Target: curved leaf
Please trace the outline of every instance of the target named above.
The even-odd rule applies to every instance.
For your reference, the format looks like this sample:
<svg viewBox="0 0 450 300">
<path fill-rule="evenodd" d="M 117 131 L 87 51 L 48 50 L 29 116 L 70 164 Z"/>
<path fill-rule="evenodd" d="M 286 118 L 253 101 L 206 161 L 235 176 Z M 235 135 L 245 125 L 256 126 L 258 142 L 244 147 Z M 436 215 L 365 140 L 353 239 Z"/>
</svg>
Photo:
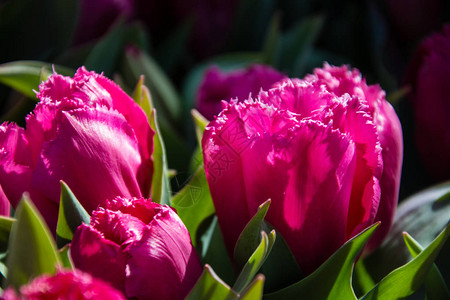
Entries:
<svg viewBox="0 0 450 300">
<path fill-rule="evenodd" d="M 331 299 L 357 299 L 353 291 L 351 284 L 352 272 L 354 263 L 358 255 L 377 227 L 379 223 L 376 223 L 348 241 L 340 248 L 326 261 L 315 271 L 307 277 L 292 285 L 279 291 L 265 295 L 263 299 Z"/>
<path fill-rule="evenodd" d="M 264 263 L 270 253 L 276 238 L 275 230 L 272 230 L 268 235 L 263 231 L 261 231 L 261 241 L 259 245 L 250 257 L 241 272 L 232 289 L 240 293 L 245 289 L 252 280 L 259 270 Z"/>
<path fill-rule="evenodd" d="M 5 63 L 0 65 L 0 82 L 22 93 L 28 97 L 37 100 L 34 90 L 38 90 L 39 84 L 49 76 L 52 73 L 52 64 L 36 61 L 15 61 L 13 62 Z M 54 70 L 58 73 L 64 75 L 73 75 L 74 71 L 65 67 L 57 66 L 53 66 Z"/>
<path fill-rule="evenodd" d="M 191 291 L 185 299 L 188 300 L 208 300 L 212 299 L 223 300 L 229 300 L 238 299 L 238 295 L 225 283 L 216 275 L 210 266 L 206 264 L 204 267 L 204 270 L 201 276 Z"/>
<path fill-rule="evenodd" d="M 433 242 L 411 261 L 403 266 L 394 270 L 381 280 L 371 291 L 361 298 L 365 300 L 372 299 L 397 299 L 409 296 L 419 289 L 422 284 L 425 280 L 434 260 L 448 237 L 450 230 L 450 222 L 441 233 L 437 236 Z"/>
<path fill-rule="evenodd" d="M 57 226 L 56 232 L 58 245 L 61 247 L 70 242 L 77 227 L 83 223 L 88 224 L 90 223 L 90 216 L 79 202 L 76 197 L 72 192 L 65 182 L 61 181 L 61 193 Z"/>
<path fill-rule="evenodd" d="M 450 299 L 450 294 L 447 286 L 439 270 L 435 264 L 433 264 L 431 269 L 429 272 L 425 281 L 425 287 L 427 295 L 427 300 L 431 300 Z M 416 241 L 407 233 L 404 233 L 404 239 L 409 251 L 414 258 L 423 251 L 423 247 Z"/>
<path fill-rule="evenodd" d="M 261 233 L 264 229 L 264 218 L 269 208 L 271 202 L 270 199 L 260 205 L 256 213 L 248 223 L 240 235 L 234 249 L 233 260 L 238 269 L 240 269 L 245 265 L 246 265 L 249 259 L 253 254 L 256 249 L 261 246 Z"/>
<path fill-rule="evenodd" d="M 184 187 L 184 188 L 173 197 L 170 204 L 176 209 L 178 214 L 186 226 L 191 236 L 192 241 L 195 246 L 196 240 L 196 236 L 199 225 L 208 217 L 212 215 L 215 211 L 208 186 L 204 169 L 201 166 L 195 173 L 190 180 Z"/>
<path fill-rule="evenodd" d="M 25 193 L 17 208 L 16 215 L 17 220 L 12 227 L 8 250 L 8 257 L 7 262 L 8 272 L 6 282 L 6 286 L 12 286 L 18 289 L 21 285 L 25 284 L 31 279 L 43 273 L 55 273 L 56 267 L 61 265 L 61 259 L 57 251 L 55 243 L 43 219 Z"/>
</svg>

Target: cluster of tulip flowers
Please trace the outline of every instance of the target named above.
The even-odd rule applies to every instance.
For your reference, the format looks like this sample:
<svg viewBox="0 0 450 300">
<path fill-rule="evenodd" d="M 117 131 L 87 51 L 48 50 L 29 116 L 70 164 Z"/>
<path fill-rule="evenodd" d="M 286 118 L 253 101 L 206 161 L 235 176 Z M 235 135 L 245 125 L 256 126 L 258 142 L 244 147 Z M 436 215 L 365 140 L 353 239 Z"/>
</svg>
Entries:
<svg viewBox="0 0 450 300">
<path fill-rule="evenodd" d="M 27 117 L 25 128 L 6 122 L 0 126 L 0 200 L 3 246 L 8 249 L 3 273 L 6 280 L 5 299 L 48 299 L 62 295 L 85 299 L 276 299 L 382 299 L 404 297 L 416 291 L 425 280 L 440 249 L 448 236 L 448 227 L 424 250 L 410 236 L 405 239 L 416 256 L 410 263 L 392 272 L 358 296 L 351 281 L 355 263 L 375 251 L 386 237 L 392 225 L 398 199 L 403 151 L 401 124 L 393 108 L 385 99 L 385 92 L 377 85 L 368 85 L 358 70 L 343 66 L 325 65 L 302 79 L 287 78 L 273 70 L 258 66 L 248 72 L 261 73 L 267 82 L 253 92 L 233 82 L 236 94 L 218 107 L 216 102 L 202 112 L 211 122 L 197 112 L 193 112 L 199 144 L 196 163 L 198 167 L 190 183 L 173 197 L 169 188 L 169 172 L 151 94 L 141 79 L 131 97 L 107 77 L 80 67 L 72 78 L 53 73 L 39 86 L 37 106 Z M 200 100 L 207 97 L 208 89 L 224 84 L 212 68 L 204 80 Z M 234 274 L 230 277 L 208 259 L 220 252 Z M 212 252 L 213 245 L 222 249 Z M 14 209 L 14 219 L 8 217 Z"/>
</svg>

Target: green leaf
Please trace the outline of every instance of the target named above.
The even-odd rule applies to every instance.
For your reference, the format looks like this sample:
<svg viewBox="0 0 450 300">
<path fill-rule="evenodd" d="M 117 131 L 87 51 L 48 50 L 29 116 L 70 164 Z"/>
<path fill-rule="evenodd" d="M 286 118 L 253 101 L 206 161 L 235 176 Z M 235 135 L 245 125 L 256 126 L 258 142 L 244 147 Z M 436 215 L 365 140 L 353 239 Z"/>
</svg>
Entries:
<svg viewBox="0 0 450 300">
<path fill-rule="evenodd" d="M 376 284 L 376 283 L 371 276 L 367 269 L 363 259 L 361 259 L 356 262 L 354 270 L 354 274 L 353 281 L 354 289 L 357 295 L 363 295 L 369 292 Z"/>
<path fill-rule="evenodd" d="M 212 299 L 219 300 L 229 300 L 238 299 L 238 295 L 225 283 L 216 275 L 210 266 L 207 263 L 204 267 L 204 270 L 201 276 L 191 291 L 185 299 L 188 300 L 208 300 Z"/>
<path fill-rule="evenodd" d="M 233 265 L 229 257 L 217 219 L 217 218 L 214 214 L 206 219 L 200 226 L 197 237 L 198 241 L 196 245 L 197 251 L 200 254 L 202 263 L 206 263 L 210 265 L 221 278 L 226 282 L 236 282 L 237 276 L 234 270 Z"/>
<path fill-rule="evenodd" d="M 245 289 L 252 280 L 259 270 L 264 263 L 270 253 L 276 238 L 275 230 L 272 230 L 268 235 L 263 231 L 261 231 L 261 241 L 259 245 L 250 257 L 245 265 L 242 270 L 232 289 L 240 293 Z"/>
<path fill-rule="evenodd" d="M 158 123 L 157 113 L 154 107 L 150 93 L 147 87 L 143 84 L 144 80 L 144 76 L 141 76 L 136 86 L 132 96 L 133 98 L 144 111 L 148 118 L 150 126 L 155 132 L 153 139 L 153 151 L 152 155 L 153 159 L 153 170 L 151 190 L 151 197 L 154 202 L 165 204 L 169 204 L 171 192 L 168 173 L 167 158 L 165 147 Z"/>
<path fill-rule="evenodd" d="M 271 251 L 260 271 L 266 276 L 264 289 L 266 293 L 273 292 L 297 282 L 304 277 L 293 254 L 281 234 L 277 232 L 276 239 Z M 269 230 L 273 229 L 271 225 L 266 223 Z"/>
<path fill-rule="evenodd" d="M 422 284 L 425 280 L 433 263 L 434 260 L 448 237 L 450 229 L 450 223 L 448 223 L 444 230 L 437 236 L 433 242 L 411 261 L 401 267 L 394 270 L 381 280 L 371 291 L 361 298 L 365 300 L 372 299 L 397 299 L 409 296 L 419 289 Z"/>
<path fill-rule="evenodd" d="M 63 267 L 69 269 L 73 269 L 74 267 L 72 260 L 69 253 L 69 249 L 70 249 L 69 245 L 66 245 L 63 247 L 58 251 L 61 258 Z"/>
<path fill-rule="evenodd" d="M 202 114 L 195 109 L 192 109 L 191 112 L 192 117 L 194 121 L 194 124 L 197 141 L 199 146 L 201 147 L 202 143 L 202 139 L 203 133 L 205 129 L 209 122 Z"/>
<path fill-rule="evenodd" d="M 425 287 L 427 295 L 427 300 L 450 299 L 450 294 L 446 284 L 439 270 L 435 264 L 433 264 L 429 272 L 425 281 Z M 408 234 L 408 233 L 404 232 L 404 238 L 405 242 L 412 256 L 415 257 L 423 251 L 423 247 Z"/>
<path fill-rule="evenodd" d="M 277 68 L 285 72 L 290 76 L 299 76 L 303 75 L 304 69 L 305 66 L 311 53 L 312 47 L 319 34 L 324 22 L 324 16 L 313 16 L 302 20 L 297 26 L 286 32 L 281 41 L 281 47 L 279 59 L 279 63 L 276 64 Z"/>
<path fill-rule="evenodd" d="M 249 300 L 262 299 L 263 295 L 264 283 L 264 277 L 262 274 L 258 274 L 255 278 L 253 282 L 242 292 L 239 298 L 240 299 L 245 300 Z"/>
<path fill-rule="evenodd" d="M 178 214 L 186 226 L 191 236 L 193 243 L 195 243 L 197 231 L 200 225 L 204 220 L 215 212 L 214 206 L 211 197 L 208 184 L 206 178 L 205 172 L 203 168 L 199 168 L 194 174 L 188 183 L 172 198 L 171 205 L 176 209 Z"/>
<path fill-rule="evenodd" d="M 86 59 L 84 64 L 88 70 L 93 70 L 99 73 L 103 72 L 107 76 L 111 76 L 113 71 L 116 67 L 116 65 L 123 51 L 125 35 L 125 29 L 123 20 L 118 21 L 112 29 L 96 43 Z"/>
<path fill-rule="evenodd" d="M 42 76 L 43 73 L 48 74 L 52 73 L 52 64 L 36 61 L 15 61 L 7 63 L 0 64 L 0 82 L 22 93 L 28 97 L 37 100 L 35 92 L 39 90 L 39 85 L 42 79 L 46 78 Z M 54 66 L 54 70 L 58 73 L 64 75 L 73 75 L 74 71 L 64 67 L 58 66 Z"/>
<path fill-rule="evenodd" d="M 408 249 L 404 246 L 403 233 L 405 231 L 412 235 L 422 245 L 429 245 L 442 229 L 448 223 L 450 212 L 450 181 L 434 186 L 415 194 L 401 202 L 398 207 L 395 215 L 393 224 L 389 233 L 381 246 L 370 256 L 365 259 L 365 264 L 370 274 L 376 281 L 380 280 L 395 268 L 402 266 L 410 260 L 410 255 Z"/>
<path fill-rule="evenodd" d="M 12 226 L 8 250 L 8 257 L 7 261 L 8 273 L 6 282 L 6 286 L 12 286 L 18 289 L 21 285 L 25 284 L 31 279 L 44 273 L 55 273 L 56 267 L 61 265 L 61 259 L 57 251 L 56 246 L 51 234 L 44 221 L 31 201 L 25 193 L 17 208 L 16 215 L 17 220 Z"/>
<path fill-rule="evenodd" d="M 298 282 L 286 288 L 280 290 L 276 292 L 265 295 L 264 299 L 330 299 L 356 299 L 351 284 L 353 265 L 358 255 L 377 227 L 379 223 L 377 223 L 363 231 L 348 241 L 340 248 L 317 269 L 310 275 Z"/>
<path fill-rule="evenodd" d="M 270 199 L 260 205 L 256 213 L 247 224 L 237 240 L 234 250 L 233 257 L 234 262 L 237 268 L 240 269 L 246 265 L 249 259 L 253 254 L 256 248 L 261 246 L 261 233 L 264 229 L 264 219 L 271 203 Z"/>
<path fill-rule="evenodd" d="M 8 243 L 12 226 L 15 221 L 15 219 L 3 216 L 0 216 L 0 253 L 4 253 L 6 252 L 8 247 Z"/>
<path fill-rule="evenodd" d="M 140 49 L 131 47 L 126 50 L 125 59 L 125 68 L 128 75 L 136 81 L 143 74 L 148 82 L 148 84 L 154 105 L 160 116 L 170 124 L 170 123 L 179 119 L 181 115 L 181 102 L 174 86 L 170 80 L 162 70 L 152 58 Z"/>
<path fill-rule="evenodd" d="M 277 51 L 279 51 L 280 41 L 279 43 L 280 32 L 280 28 L 281 18 L 280 13 L 275 13 L 273 17 L 266 36 L 265 43 L 263 49 L 264 63 L 270 65 L 274 65 L 276 62 Z"/>
<path fill-rule="evenodd" d="M 57 227 L 56 231 L 58 244 L 61 247 L 70 242 L 77 227 L 83 223 L 88 224 L 90 223 L 90 216 L 79 202 L 76 197 L 72 192 L 65 182 L 61 181 L 61 192 Z"/>
</svg>

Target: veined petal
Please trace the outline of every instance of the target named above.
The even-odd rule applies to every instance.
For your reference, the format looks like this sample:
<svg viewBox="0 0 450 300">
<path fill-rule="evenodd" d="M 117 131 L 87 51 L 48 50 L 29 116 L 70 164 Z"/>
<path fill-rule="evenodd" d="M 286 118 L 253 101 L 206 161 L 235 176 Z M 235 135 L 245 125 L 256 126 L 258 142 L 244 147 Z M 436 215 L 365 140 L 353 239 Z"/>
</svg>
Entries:
<svg viewBox="0 0 450 300">
<path fill-rule="evenodd" d="M 142 193 L 136 178 L 136 174 L 142 165 L 136 138 L 132 130 L 124 118 L 115 111 L 99 108 L 63 112 L 63 117 L 59 125 L 58 136 L 52 141 L 45 143 L 32 178 L 31 187 L 51 199 L 59 199 L 59 181 L 63 180 L 67 183 L 88 212 L 92 211 L 100 204 L 119 195 L 129 197 L 133 196 L 140 197 Z"/>
<path fill-rule="evenodd" d="M 202 272 L 200 263 L 197 255 L 191 243 L 188 231 L 174 211 L 168 207 L 164 207 L 153 219 L 150 224 L 142 239 L 133 243 L 128 250 L 129 256 L 125 286 L 126 295 L 131 298 L 144 299 L 181 299 L 185 297 L 197 280 Z"/>
<path fill-rule="evenodd" d="M 119 290 L 123 289 L 125 278 L 127 256 L 122 250 L 120 246 L 113 242 L 103 237 L 103 235 L 92 227 L 82 223 L 77 229 L 74 234 L 70 248 L 70 255 L 76 267 L 81 270 L 87 272 L 95 277 L 100 278 L 110 283 Z"/>
</svg>

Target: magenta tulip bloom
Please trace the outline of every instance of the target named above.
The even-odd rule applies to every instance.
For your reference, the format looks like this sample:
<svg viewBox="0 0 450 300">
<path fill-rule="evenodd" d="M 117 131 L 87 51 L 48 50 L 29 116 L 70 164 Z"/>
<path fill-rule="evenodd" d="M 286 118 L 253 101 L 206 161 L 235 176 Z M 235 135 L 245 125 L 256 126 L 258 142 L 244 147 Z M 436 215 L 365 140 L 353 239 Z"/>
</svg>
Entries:
<svg viewBox="0 0 450 300">
<path fill-rule="evenodd" d="M 407 75 L 407 81 L 411 88 L 410 98 L 416 123 L 415 134 L 417 148 L 425 167 L 430 175 L 437 180 L 445 180 L 450 179 L 450 122 L 449 118 L 450 108 L 450 102 L 448 92 L 450 73 L 450 24 L 443 28 L 442 32 L 434 34 L 428 38 L 421 44 L 411 62 L 410 69 Z"/>
<path fill-rule="evenodd" d="M 66 77 L 55 74 L 40 86 L 40 90 L 37 96 L 40 100 L 32 114 L 27 116 L 25 129 L 11 123 L 3 123 L 0 127 L 0 147 L 2 151 L 0 158 L 0 184 L 5 195 L 14 207 L 18 204 L 23 192 L 27 191 L 52 230 L 55 231 L 60 194 L 60 180 L 65 181 L 88 212 L 93 210 L 108 199 L 118 196 L 132 197 L 149 196 L 153 167 L 151 154 L 153 147 L 153 132 L 142 109 L 114 83 L 101 75 L 80 68 L 73 78 Z"/>
<path fill-rule="evenodd" d="M 21 299 L 28 300 L 69 299 L 77 299 L 81 300 L 96 299 L 126 300 L 122 293 L 112 287 L 107 283 L 90 275 L 77 270 L 72 271 L 66 270 L 60 270 L 54 275 L 41 275 L 26 285 L 21 287 L 19 297 L 12 288 L 7 289 L 2 296 L 2 299 L 9 300 L 17 300 Z"/>
<path fill-rule="evenodd" d="M 75 232 L 71 245 L 70 252 L 74 263 L 76 267 L 104 280 L 111 283 L 115 287 L 123 291 L 128 298 L 145 299 L 183 299 L 194 285 L 203 270 L 196 252 L 191 243 L 189 233 L 179 217 L 172 208 L 158 204 L 142 198 L 135 198 L 127 199 L 119 197 L 107 202 L 105 208 L 101 207 L 92 213 L 90 226 L 83 224 L 79 226 Z"/>
<path fill-rule="evenodd" d="M 397 202 L 402 154 L 402 140 L 400 123 L 393 109 L 384 99 L 384 92 L 377 86 L 368 86 L 357 70 L 350 71 L 345 67 L 333 67 L 325 65 L 323 69 L 318 69 L 304 80 L 295 79 L 282 81 L 272 89 L 260 93 L 258 97 L 241 103 L 233 102 L 226 106 L 217 118 L 207 126 L 202 141 L 206 173 L 220 226 L 228 248 L 231 253 L 238 238 L 245 225 L 256 212 L 259 205 L 268 199 L 272 200 L 266 220 L 284 237 L 305 274 L 311 273 L 347 240 L 375 221 L 382 220 L 380 236 L 373 240 L 372 247 L 377 246 L 389 229 Z"/>
<path fill-rule="evenodd" d="M 218 67 L 213 66 L 206 70 L 205 74 L 197 92 L 197 100 L 196 107 L 203 116 L 210 120 L 222 110 L 222 100 L 229 101 L 235 98 L 242 100 L 248 98 L 250 94 L 254 96 L 259 93 L 261 89 L 266 90 L 272 87 L 273 84 L 286 77 L 286 76 L 271 67 L 262 65 L 253 65 L 245 69 L 239 69 L 227 73 L 221 71 Z"/>
</svg>

